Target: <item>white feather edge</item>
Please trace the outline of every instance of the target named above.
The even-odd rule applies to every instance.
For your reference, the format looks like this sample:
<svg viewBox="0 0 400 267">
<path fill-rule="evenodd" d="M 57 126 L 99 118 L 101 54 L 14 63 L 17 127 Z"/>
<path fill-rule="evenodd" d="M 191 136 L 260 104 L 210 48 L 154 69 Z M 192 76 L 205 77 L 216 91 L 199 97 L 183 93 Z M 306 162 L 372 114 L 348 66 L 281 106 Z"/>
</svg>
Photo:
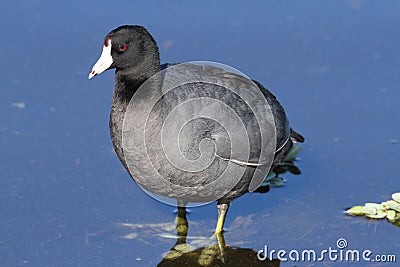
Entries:
<svg viewBox="0 0 400 267">
<path fill-rule="evenodd" d="M 253 166 L 255 167 L 264 165 L 268 162 L 260 163 L 256 163 L 245 161 L 240 160 L 236 159 L 225 158 L 220 156 L 217 154 L 214 155 L 221 159 L 227 161 L 229 161 L 236 164 L 243 166 Z M 285 142 L 274 152 L 275 154 L 277 153 L 286 145 L 290 138 L 290 135 Z"/>
<path fill-rule="evenodd" d="M 265 164 L 267 163 L 254 163 L 240 160 L 234 159 L 225 158 L 220 156 L 216 154 L 215 154 L 217 157 L 223 160 L 232 162 L 239 165 L 246 166 L 261 166 Z"/>
</svg>

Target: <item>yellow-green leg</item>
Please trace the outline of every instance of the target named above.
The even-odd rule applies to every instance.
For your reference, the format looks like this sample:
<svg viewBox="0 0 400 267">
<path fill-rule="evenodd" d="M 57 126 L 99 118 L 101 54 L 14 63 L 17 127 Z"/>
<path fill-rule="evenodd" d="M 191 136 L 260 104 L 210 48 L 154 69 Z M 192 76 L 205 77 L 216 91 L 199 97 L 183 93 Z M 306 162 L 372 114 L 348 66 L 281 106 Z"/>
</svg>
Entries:
<svg viewBox="0 0 400 267">
<path fill-rule="evenodd" d="M 227 212 L 229 207 L 229 203 L 223 203 L 221 204 L 217 204 L 218 212 L 218 218 L 216 227 L 215 232 L 215 234 L 219 234 L 222 233 L 225 220 Z"/>
<path fill-rule="evenodd" d="M 222 262 L 225 262 L 225 258 L 224 253 L 225 242 L 223 234 L 223 229 L 226 216 L 229 206 L 229 202 L 225 203 L 221 203 L 219 201 L 217 205 L 218 213 L 218 218 L 216 227 L 215 232 L 215 236 L 217 240 L 221 258 Z"/>
<path fill-rule="evenodd" d="M 177 241 L 176 245 L 186 243 L 186 239 L 188 232 L 188 222 L 186 216 L 186 203 L 181 201 L 178 201 L 177 206 L 177 216 L 175 221 L 176 225 L 176 230 L 178 238 Z"/>
</svg>

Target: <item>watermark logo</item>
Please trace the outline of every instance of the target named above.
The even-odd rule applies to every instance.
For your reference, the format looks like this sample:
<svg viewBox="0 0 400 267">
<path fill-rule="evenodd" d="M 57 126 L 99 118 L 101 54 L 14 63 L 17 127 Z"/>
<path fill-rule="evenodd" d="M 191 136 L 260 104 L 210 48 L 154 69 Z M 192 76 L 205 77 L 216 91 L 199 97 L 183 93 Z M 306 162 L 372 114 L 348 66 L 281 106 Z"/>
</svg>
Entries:
<svg viewBox="0 0 400 267">
<path fill-rule="evenodd" d="M 303 262 L 327 262 L 325 261 L 337 262 L 396 262 L 396 254 L 374 254 L 370 249 L 361 250 L 348 248 L 348 241 L 344 238 L 339 238 L 336 242 L 336 247 L 329 247 L 326 249 L 319 250 L 311 249 L 298 250 L 294 249 L 288 251 L 283 249 L 277 250 L 273 249 L 269 249 L 266 244 L 263 249 L 258 251 L 257 256 L 260 261 L 264 261 L 268 259 L 279 259 L 280 261 Z"/>
<path fill-rule="evenodd" d="M 348 243 L 347 245 L 347 240 L 343 238 L 339 238 L 336 243 L 336 244 L 339 249 L 343 249 L 347 247 Z"/>
</svg>

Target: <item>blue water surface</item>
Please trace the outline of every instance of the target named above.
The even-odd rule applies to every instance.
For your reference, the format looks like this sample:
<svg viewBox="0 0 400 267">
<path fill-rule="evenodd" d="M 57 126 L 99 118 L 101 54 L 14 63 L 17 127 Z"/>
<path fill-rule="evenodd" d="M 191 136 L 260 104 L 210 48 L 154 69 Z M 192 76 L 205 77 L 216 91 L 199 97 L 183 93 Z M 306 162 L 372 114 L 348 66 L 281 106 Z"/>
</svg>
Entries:
<svg viewBox="0 0 400 267">
<path fill-rule="evenodd" d="M 350 249 L 370 250 L 375 254 L 394 254 L 400 262 L 400 229 L 384 220 L 375 221 L 357 217 L 348 217 L 342 212 L 348 207 L 367 202 L 380 202 L 389 199 L 392 193 L 400 190 L 400 118 L 398 105 L 400 101 L 400 1 L 345 0 L 313 1 L 114 1 L 2 1 L 0 21 L 3 26 L 1 42 L 0 149 L 0 266 L 156 266 L 175 243 L 174 239 L 162 238 L 142 229 L 134 239 L 123 238 L 132 231 L 118 223 L 150 224 L 174 221 L 174 209 L 151 198 L 136 185 L 125 171 L 113 151 L 108 130 L 108 123 L 114 76 L 112 70 L 88 82 L 87 75 L 100 54 L 104 35 L 121 24 L 139 24 L 145 26 L 159 43 L 162 62 L 178 62 L 204 60 L 220 62 L 236 68 L 270 88 L 284 106 L 293 127 L 306 137 L 298 164 L 302 172 L 301 176 L 285 175 L 286 183 L 282 188 L 273 188 L 268 194 L 248 194 L 233 202 L 226 221 L 227 232 L 225 236 L 227 245 L 258 250 L 268 247 L 276 250 L 336 248 L 336 240 L 345 238 Z M 194 234 L 211 235 L 216 219 L 215 204 L 192 209 L 188 216 Z M 343 266 L 344 262 L 281 262 L 281 266 Z M 399 263 L 352 263 L 345 266 L 395 266 Z"/>
</svg>

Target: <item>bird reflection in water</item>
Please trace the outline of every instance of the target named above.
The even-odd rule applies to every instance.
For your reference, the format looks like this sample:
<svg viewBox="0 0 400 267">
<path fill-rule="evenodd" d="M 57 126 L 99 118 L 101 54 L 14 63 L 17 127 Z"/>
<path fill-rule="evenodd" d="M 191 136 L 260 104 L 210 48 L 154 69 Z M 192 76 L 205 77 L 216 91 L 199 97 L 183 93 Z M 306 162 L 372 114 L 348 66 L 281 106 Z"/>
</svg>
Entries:
<svg viewBox="0 0 400 267">
<path fill-rule="evenodd" d="M 170 251 L 166 253 L 161 262 L 157 266 L 161 267 L 176 266 L 238 266 L 264 266 L 275 267 L 280 266 L 280 261 L 276 259 L 271 260 L 267 259 L 263 261 L 259 260 L 257 256 L 257 252 L 250 248 L 230 247 L 225 244 L 224 235 L 223 233 L 216 234 L 212 237 L 216 237 L 217 243 L 213 242 L 213 238 L 209 239 L 203 239 L 204 246 L 194 249 L 186 243 L 188 230 L 188 222 L 186 218 L 186 208 L 178 208 L 178 212 L 176 222 L 177 241 Z"/>
</svg>

